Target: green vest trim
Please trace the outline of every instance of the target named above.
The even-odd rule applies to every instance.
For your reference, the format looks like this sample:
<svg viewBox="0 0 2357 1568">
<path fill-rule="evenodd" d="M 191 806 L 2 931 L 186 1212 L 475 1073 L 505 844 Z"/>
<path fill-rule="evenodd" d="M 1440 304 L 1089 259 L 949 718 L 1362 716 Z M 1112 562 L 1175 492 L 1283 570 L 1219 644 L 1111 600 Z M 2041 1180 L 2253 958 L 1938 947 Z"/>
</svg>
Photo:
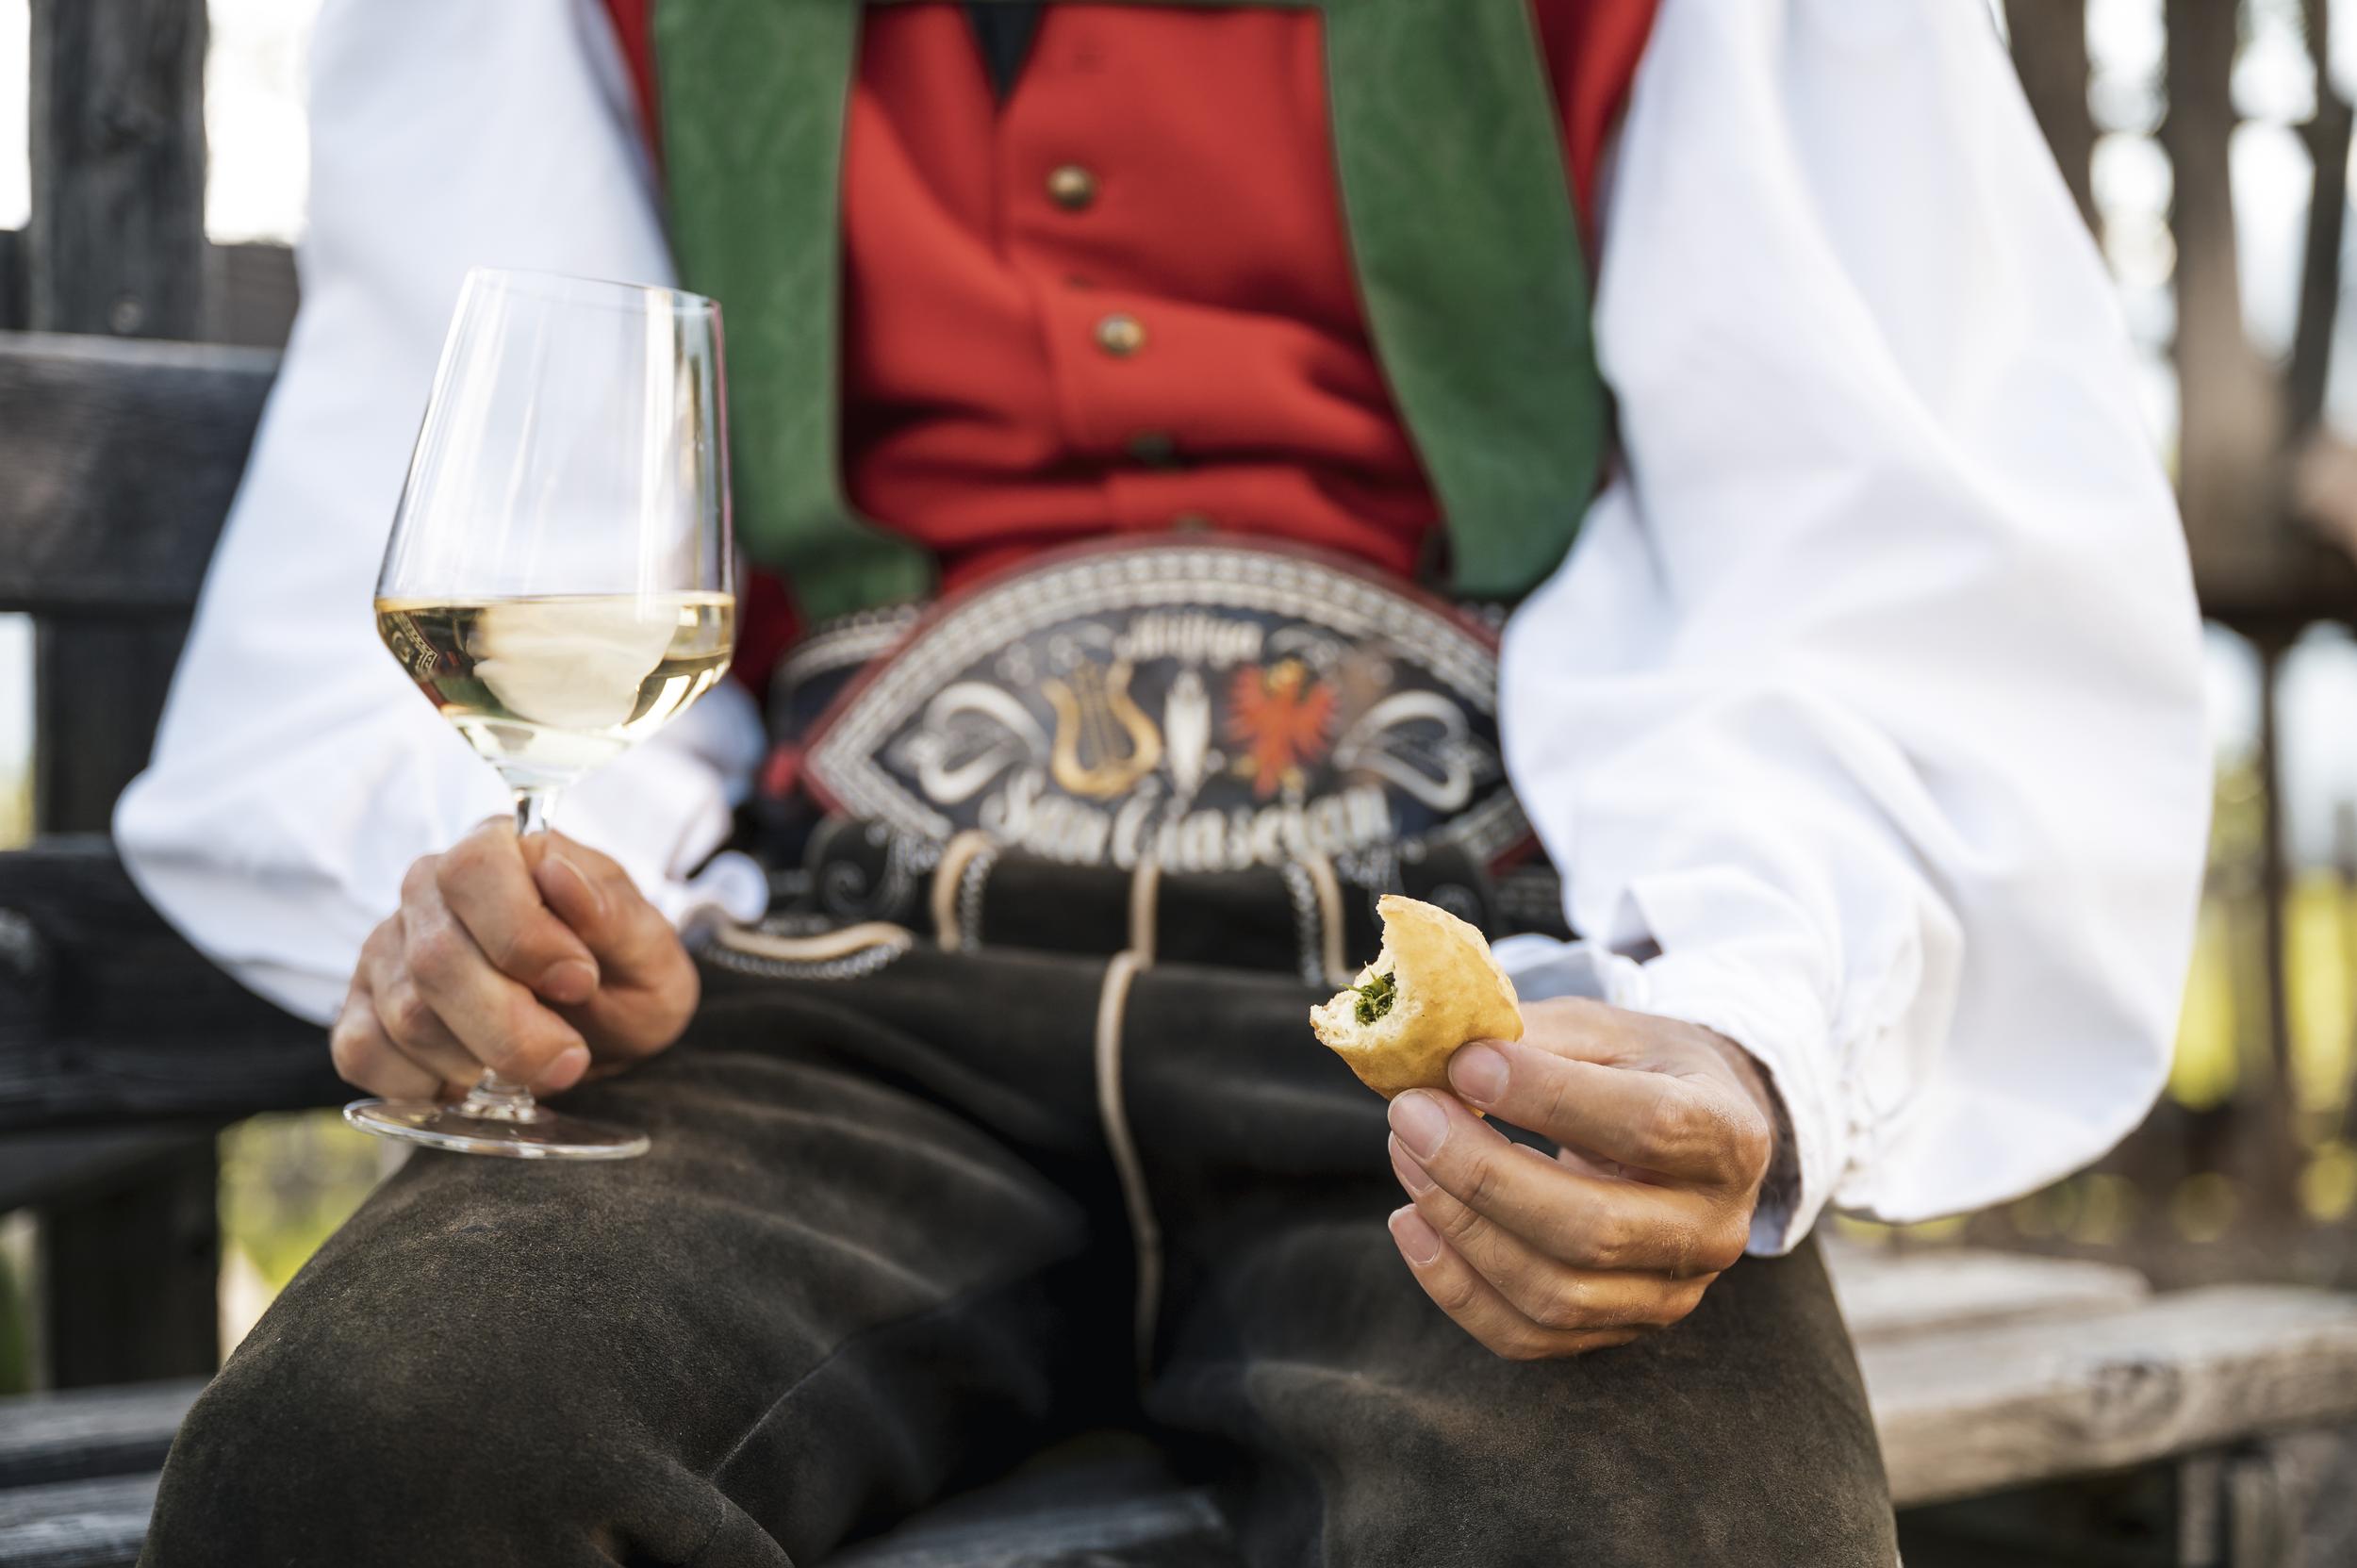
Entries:
<svg viewBox="0 0 2357 1568">
<path fill-rule="evenodd" d="M 1591 338 L 1588 281 L 1558 118 L 1526 0 L 1244 0 L 1323 10 L 1331 117 L 1347 234 L 1375 350 L 1442 510 L 1450 546 L 1447 588 L 1463 596 L 1513 598 L 1536 586 L 1570 549 L 1598 479 L 1608 418 Z M 929 553 L 855 515 L 843 491 L 840 463 L 841 166 L 862 7 L 860 0 L 662 0 L 654 11 L 672 245 L 685 285 L 721 301 L 727 322 L 738 533 L 753 558 L 783 571 L 811 620 L 925 595 L 935 576 Z"/>
</svg>

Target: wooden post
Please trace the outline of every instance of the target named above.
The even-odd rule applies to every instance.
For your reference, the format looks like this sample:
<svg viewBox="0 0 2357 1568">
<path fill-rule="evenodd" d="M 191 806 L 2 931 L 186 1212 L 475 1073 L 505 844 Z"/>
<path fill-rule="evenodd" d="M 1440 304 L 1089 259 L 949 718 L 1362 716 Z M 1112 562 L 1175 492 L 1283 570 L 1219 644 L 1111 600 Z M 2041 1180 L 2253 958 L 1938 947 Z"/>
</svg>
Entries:
<svg viewBox="0 0 2357 1568">
<path fill-rule="evenodd" d="M 205 154 L 202 100 L 206 35 L 205 0 L 32 0 L 30 69 L 32 215 L 20 246 L 28 325 L 38 330 L 185 338 L 197 337 L 203 321 Z M 217 1173 L 211 1135 L 180 1133 L 160 1137 L 108 1182 L 48 1208 L 43 1217 L 47 1339 L 57 1386 L 209 1373 L 217 1360 Z M 46 620 L 36 629 L 35 827 L 45 832 L 105 828 L 120 789 L 143 764 L 187 621 L 172 618 Z"/>
<path fill-rule="evenodd" d="M 2287 965 L 2289 902 L 2292 891 L 2284 815 L 2280 728 L 2280 670 L 2287 647 L 2283 638 L 2270 635 L 2254 639 L 2260 661 L 2259 747 L 2263 818 L 2259 883 L 2266 958 L 2266 1055 L 2236 1107 L 2237 1171 L 2253 1189 L 2249 1195 L 2273 1218 L 2290 1211 L 2296 1160 Z"/>
<path fill-rule="evenodd" d="M 2330 68 L 2330 0 L 2301 0 L 2307 48 L 2311 56 L 2316 108 L 2299 131 L 2312 161 L 2312 184 L 2297 325 L 2288 382 L 2287 408 L 2288 433 L 2296 441 L 2317 425 L 2323 412 L 2340 292 L 2343 241 L 2349 200 L 2347 189 L 2352 133 L 2352 107 L 2338 91 Z"/>
<path fill-rule="evenodd" d="M 212 1136 L 177 1135 L 154 1144 L 94 1188 L 47 1208 L 43 1213 L 44 1337 L 49 1384 L 59 1389 L 209 1375 L 218 1364 L 220 1262 L 217 1159 Z"/>
<path fill-rule="evenodd" d="M 2344 799 L 2335 802 L 2333 813 L 2334 917 L 2338 957 L 2345 975 L 2357 977 L 2357 800 Z M 2343 1098 L 2337 1134 L 2345 1142 L 2357 1135 L 2357 1087 L 2345 1079 L 2342 1084 Z"/>
<path fill-rule="evenodd" d="M 23 236 L 17 230 L 0 230 L 0 330 L 20 330 L 25 326 L 25 288 L 23 260 Z"/>
<path fill-rule="evenodd" d="M 197 337 L 203 315 L 205 142 L 201 98 L 207 26 L 203 0 L 35 0 L 31 9 L 30 134 L 33 210 L 25 233 L 28 324 L 33 330 L 188 338 Z M 42 831 L 103 831 L 123 785 L 143 766 L 186 621 L 171 617 L 158 621 L 44 624 L 36 633 L 35 825 Z"/>
<path fill-rule="evenodd" d="M 204 256 L 205 132 L 201 117 L 206 11 L 197 0 L 35 0 L 31 9 L 32 215 L 28 301 L 35 328 L 152 337 L 192 337 L 201 312 Z"/>
<path fill-rule="evenodd" d="M 2091 64 L 2086 39 L 2086 0 L 2005 0 L 2004 9 L 2013 60 L 2026 97 L 2072 196 L 2089 228 L 2100 233 L 2101 223 L 2092 190 L 2092 159 L 2097 134 L 2087 98 Z"/>
<path fill-rule="evenodd" d="M 2244 326 L 2229 148 L 2237 119 L 2230 89 L 2241 11 L 2234 0 L 2167 0 L 2167 113 L 2159 131 L 2173 172 L 2172 232 L 2176 247 L 2176 333 L 2172 347 L 2180 400 L 2180 496 L 2191 554 L 2208 610 L 2229 612 L 2270 604 L 2299 579 L 2300 554 L 2284 520 L 2282 493 L 2283 390 L 2279 378 L 2250 342 Z"/>
</svg>

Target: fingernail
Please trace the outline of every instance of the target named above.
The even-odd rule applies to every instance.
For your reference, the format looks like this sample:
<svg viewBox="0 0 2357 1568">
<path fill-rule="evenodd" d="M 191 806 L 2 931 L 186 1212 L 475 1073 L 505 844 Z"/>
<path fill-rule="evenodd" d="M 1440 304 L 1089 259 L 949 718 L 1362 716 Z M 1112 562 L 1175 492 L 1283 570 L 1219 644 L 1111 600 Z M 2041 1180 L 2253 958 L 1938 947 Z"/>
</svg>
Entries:
<svg viewBox="0 0 2357 1568">
<path fill-rule="evenodd" d="M 1396 1244 L 1410 1263 L 1420 1267 L 1429 1265 L 1440 1257 L 1442 1243 L 1437 1233 L 1410 1204 L 1398 1210 L 1391 1215 L 1388 1223 Z"/>
<path fill-rule="evenodd" d="M 578 1083 L 590 1066 L 590 1055 L 585 1047 L 577 1045 L 564 1049 L 535 1083 L 536 1091 L 550 1094 L 561 1093 Z"/>
<path fill-rule="evenodd" d="M 1434 1183 L 1431 1179 L 1408 1152 L 1395 1135 L 1391 1141 L 1391 1157 L 1395 1173 L 1402 1183 L 1411 1194 L 1420 1195 L 1431 1189 Z"/>
<path fill-rule="evenodd" d="M 1448 1064 L 1448 1075 L 1453 1086 L 1469 1100 L 1481 1104 L 1492 1104 L 1502 1098 L 1507 1091 L 1508 1073 L 1508 1064 L 1502 1053 L 1488 1045 L 1473 1044 L 1459 1049 Z"/>
<path fill-rule="evenodd" d="M 559 850 L 552 848 L 542 862 L 542 871 L 571 881 L 575 885 L 571 898 L 588 905 L 596 916 L 602 917 L 606 913 L 605 899 L 601 889 L 585 872 Z"/>
<path fill-rule="evenodd" d="M 568 958 L 552 964 L 543 973 L 535 986 L 536 992 L 548 1000 L 563 1005 L 587 1001 L 597 989 L 600 976 L 596 966 L 587 960 Z"/>
<path fill-rule="evenodd" d="M 1409 1091 L 1398 1096 L 1390 1104 L 1389 1124 L 1409 1152 L 1422 1161 L 1428 1161 L 1438 1153 L 1447 1135 L 1448 1120 L 1446 1114 L 1431 1096 L 1421 1091 Z"/>
</svg>

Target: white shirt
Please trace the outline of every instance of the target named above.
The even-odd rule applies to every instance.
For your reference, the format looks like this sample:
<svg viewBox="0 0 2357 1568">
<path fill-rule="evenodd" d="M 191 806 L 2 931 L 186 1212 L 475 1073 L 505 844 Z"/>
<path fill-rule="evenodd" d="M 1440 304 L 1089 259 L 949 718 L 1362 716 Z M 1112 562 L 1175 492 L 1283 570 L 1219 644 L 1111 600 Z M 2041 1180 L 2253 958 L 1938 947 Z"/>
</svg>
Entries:
<svg viewBox="0 0 2357 1568">
<path fill-rule="evenodd" d="M 1981 0 L 1665 0 L 1626 114 L 1603 216 L 1595 328 L 1626 458 L 1565 565 L 1508 624 L 1501 702 L 1509 772 L 1566 883 L 1569 918 L 1600 946 L 1579 958 L 1615 1002 L 1718 1028 L 1765 1065 L 1791 1114 L 1799 1187 L 1755 1226 L 1755 1250 L 1789 1247 L 1829 1201 L 1896 1222 L 1982 1205 L 2036 1187 L 2094 1158 L 2141 1119 L 2165 1077 L 2202 865 L 2210 783 L 2194 601 L 2170 492 L 2134 409 L 2127 339 L 2102 268 L 2033 124 Z M 505 803 L 497 779 L 417 697 L 375 641 L 366 604 L 437 349 L 464 269 L 477 263 L 665 282 L 671 273 L 629 97 L 602 13 L 586 0 L 329 0 L 315 44 L 311 231 L 300 252 L 305 305 L 204 597 L 150 769 L 123 800 L 116 834 L 140 886 L 190 938 L 259 992 L 314 1019 L 332 1015 L 364 934 L 396 905 L 402 870 Z M 731 690 L 581 784 L 564 804 L 566 830 L 611 852 L 675 916 L 703 897 L 682 878 L 721 842 L 760 746 L 751 706 Z M 1555 953 L 1525 938 L 1508 950 L 1535 986 Z"/>
</svg>

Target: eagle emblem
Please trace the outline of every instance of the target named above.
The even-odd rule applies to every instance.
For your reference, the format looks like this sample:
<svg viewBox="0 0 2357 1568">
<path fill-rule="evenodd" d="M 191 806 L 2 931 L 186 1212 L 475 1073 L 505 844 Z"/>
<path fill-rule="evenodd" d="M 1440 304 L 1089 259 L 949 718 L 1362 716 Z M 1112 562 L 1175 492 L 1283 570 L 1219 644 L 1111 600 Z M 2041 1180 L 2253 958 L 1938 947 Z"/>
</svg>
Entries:
<svg viewBox="0 0 2357 1568">
<path fill-rule="evenodd" d="M 1232 768 L 1237 777 L 1250 779 L 1256 799 L 1268 799 L 1282 789 L 1299 790 L 1304 784 L 1304 767 L 1326 754 L 1336 712 L 1336 694 L 1329 685 L 1313 677 L 1302 661 L 1287 657 L 1268 666 L 1241 666 L 1231 677 L 1226 728 L 1230 744 L 1239 751 Z"/>
</svg>

